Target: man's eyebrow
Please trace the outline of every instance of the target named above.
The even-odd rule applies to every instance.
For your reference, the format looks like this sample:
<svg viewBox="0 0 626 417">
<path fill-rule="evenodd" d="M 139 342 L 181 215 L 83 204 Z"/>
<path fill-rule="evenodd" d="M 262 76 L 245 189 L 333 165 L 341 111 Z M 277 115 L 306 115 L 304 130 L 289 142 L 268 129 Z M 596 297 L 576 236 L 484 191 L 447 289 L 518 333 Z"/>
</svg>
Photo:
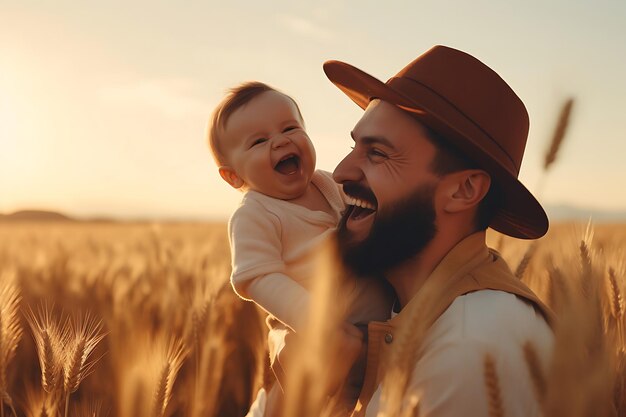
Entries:
<svg viewBox="0 0 626 417">
<path fill-rule="evenodd" d="M 395 150 L 395 146 L 386 138 L 381 136 L 365 136 L 361 138 L 360 137 L 360 142 L 366 145 L 381 144 L 387 147 Z M 351 130 L 350 134 L 353 140 L 356 142 L 356 139 L 353 132 Z"/>
</svg>

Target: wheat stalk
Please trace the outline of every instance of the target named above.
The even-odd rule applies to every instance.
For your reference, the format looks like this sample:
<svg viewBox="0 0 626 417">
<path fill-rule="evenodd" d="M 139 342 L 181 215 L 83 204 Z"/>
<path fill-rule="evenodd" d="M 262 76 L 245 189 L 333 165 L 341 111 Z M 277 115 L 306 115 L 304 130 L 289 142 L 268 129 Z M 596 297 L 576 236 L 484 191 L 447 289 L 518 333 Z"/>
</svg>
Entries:
<svg viewBox="0 0 626 417">
<path fill-rule="evenodd" d="M 534 241 L 528 248 L 524 254 L 515 271 L 515 276 L 521 280 L 536 250 L 537 245 Z"/>
<path fill-rule="evenodd" d="M 444 287 L 438 287 L 434 281 L 428 280 L 416 296 L 420 298 L 406 306 L 403 310 L 406 320 L 403 325 L 398 328 L 386 373 L 384 376 L 382 398 L 384 416 L 395 416 L 401 414 L 404 401 L 412 395 L 409 391 L 410 383 L 413 376 L 415 365 L 419 360 L 421 342 L 430 327 L 435 321 L 439 313 L 434 307 L 437 301 L 441 299 L 448 289 Z"/>
<path fill-rule="evenodd" d="M 504 414 L 502 401 L 499 381 L 494 361 L 490 354 L 486 354 L 484 358 L 484 381 L 487 394 L 488 406 L 489 417 L 504 417 Z"/>
<path fill-rule="evenodd" d="M 27 385 L 25 389 L 25 398 L 22 399 L 22 409 L 27 417 L 49 417 L 56 416 L 56 411 L 54 407 L 48 403 L 45 391 L 37 390 L 32 385 Z"/>
<path fill-rule="evenodd" d="M 74 408 L 74 415 L 78 417 L 98 417 L 101 413 L 102 407 L 102 403 L 99 401 L 84 401 L 80 403 L 80 405 Z"/>
<path fill-rule="evenodd" d="M 337 327 L 345 318 L 347 303 L 335 302 L 335 295 L 345 290 L 347 273 L 338 257 L 336 241 L 330 240 L 319 249 L 311 300 L 309 315 L 306 328 L 297 342 L 298 357 L 286 369 L 286 388 L 285 403 L 281 415 L 289 417 L 296 415 L 303 417 L 320 416 L 328 406 L 326 390 L 330 388 L 334 367 L 341 366 L 336 335 Z"/>
<path fill-rule="evenodd" d="M 549 304 L 552 309 L 558 313 L 565 303 L 570 301 L 572 294 L 570 287 L 561 269 L 553 265 L 548 268 L 549 286 Z"/>
<path fill-rule="evenodd" d="M 20 324 L 18 314 L 21 297 L 17 287 L 10 276 L 2 275 L 0 283 L 0 394 L 2 398 L 0 401 L 0 407 L 2 415 L 4 415 L 4 402 L 12 408 L 12 400 L 8 392 L 7 370 L 10 363 L 13 359 L 18 345 L 22 335 L 22 328 Z"/>
<path fill-rule="evenodd" d="M 200 306 L 194 308 L 192 311 L 191 321 L 192 325 L 192 334 L 195 366 L 194 389 L 194 406 L 199 402 L 200 394 L 200 382 L 201 342 L 201 337 L 204 336 L 203 332 L 209 317 L 211 302 L 210 300 L 206 300 L 200 304 Z"/>
<path fill-rule="evenodd" d="M 538 355 L 532 343 L 528 341 L 523 345 L 524 358 L 531 377 L 537 400 L 540 405 L 542 405 L 544 401 L 546 389 L 546 382 L 545 378 Z"/>
</svg>

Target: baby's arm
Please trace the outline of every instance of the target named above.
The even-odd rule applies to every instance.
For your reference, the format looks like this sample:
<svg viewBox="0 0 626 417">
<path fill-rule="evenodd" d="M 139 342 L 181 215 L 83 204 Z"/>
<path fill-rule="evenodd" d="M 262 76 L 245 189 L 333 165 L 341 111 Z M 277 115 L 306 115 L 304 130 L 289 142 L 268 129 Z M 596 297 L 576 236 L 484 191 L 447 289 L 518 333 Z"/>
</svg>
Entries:
<svg viewBox="0 0 626 417">
<path fill-rule="evenodd" d="M 262 204 L 248 198 L 232 216 L 229 225 L 233 268 L 231 282 L 236 293 L 245 299 L 251 300 L 282 322 L 296 331 L 302 331 L 309 308 L 309 294 L 305 288 L 285 274 L 286 269 L 282 254 L 282 225 L 279 216 L 269 211 Z"/>
<path fill-rule="evenodd" d="M 280 273 L 272 273 L 253 279 L 247 283 L 245 290 L 246 295 L 266 311 L 297 332 L 303 331 L 309 311 L 310 301 L 310 295 L 306 289 L 298 283 L 284 274 Z"/>
</svg>

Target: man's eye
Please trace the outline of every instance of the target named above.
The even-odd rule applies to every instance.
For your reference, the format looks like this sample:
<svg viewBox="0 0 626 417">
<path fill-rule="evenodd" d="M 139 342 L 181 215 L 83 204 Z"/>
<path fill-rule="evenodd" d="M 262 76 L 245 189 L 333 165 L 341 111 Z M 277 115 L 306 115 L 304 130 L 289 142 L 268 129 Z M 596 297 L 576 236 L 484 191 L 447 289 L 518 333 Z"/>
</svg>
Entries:
<svg viewBox="0 0 626 417">
<path fill-rule="evenodd" d="M 261 144 L 267 141 L 267 139 L 265 138 L 258 138 L 260 139 L 256 139 L 252 144 L 251 147 L 253 147 L 259 144 Z"/>
<path fill-rule="evenodd" d="M 384 153 L 374 148 L 372 149 L 370 149 L 368 153 L 371 158 L 379 159 L 383 159 L 387 157 L 388 156 Z"/>
</svg>

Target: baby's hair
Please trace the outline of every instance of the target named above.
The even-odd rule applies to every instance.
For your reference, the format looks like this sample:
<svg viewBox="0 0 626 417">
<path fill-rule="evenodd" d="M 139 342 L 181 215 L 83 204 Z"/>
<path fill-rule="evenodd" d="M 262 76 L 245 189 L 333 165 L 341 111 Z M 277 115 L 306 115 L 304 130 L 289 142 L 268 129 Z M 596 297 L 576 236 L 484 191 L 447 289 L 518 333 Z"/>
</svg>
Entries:
<svg viewBox="0 0 626 417">
<path fill-rule="evenodd" d="M 208 131 L 208 140 L 211 151 L 218 166 L 226 165 L 226 159 L 220 145 L 221 138 L 220 137 L 221 130 L 223 130 L 232 114 L 238 109 L 242 107 L 256 97 L 265 92 L 274 91 L 287 96 L 294 104 L 302 122 L 303 118 L 297 103 L 292 98 L 264 83 L 255 81 L 249 81 L 228 90 L 226 97 L 220 102 L 214 111 L 211 120 Z"/>
</svg>

